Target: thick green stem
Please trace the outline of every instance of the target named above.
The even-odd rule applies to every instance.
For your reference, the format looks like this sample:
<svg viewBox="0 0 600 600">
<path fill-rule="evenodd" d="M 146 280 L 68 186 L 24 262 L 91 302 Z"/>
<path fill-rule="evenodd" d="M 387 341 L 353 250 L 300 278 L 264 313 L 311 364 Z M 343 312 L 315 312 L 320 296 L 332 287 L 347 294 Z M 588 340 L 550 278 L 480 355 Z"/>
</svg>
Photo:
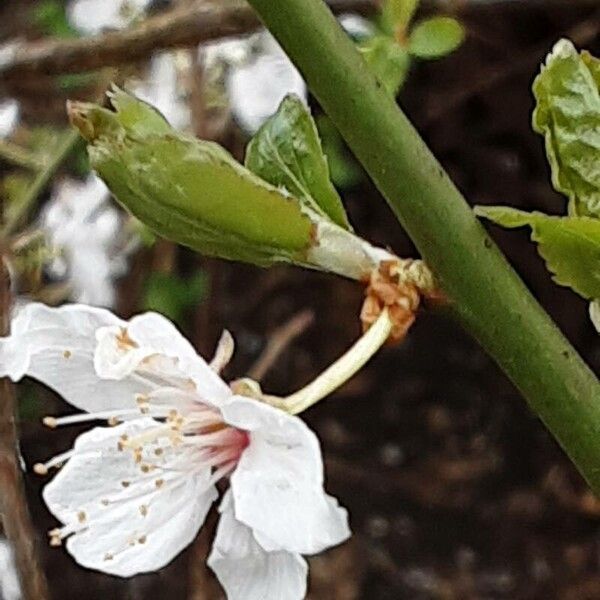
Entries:
<svg viewBox="0 0 600 600">
<path fill-rule="evenodd" d="M 344 33 L 322 0 L 249 0 L 306 78 L 311 89 L 368 172 L 434 272 L 460 320 L 505 371 L 558 440 L 594 490 L 600 495 L 600 386 L 596 378 L 532 296 L 476 219 L 468 205 L 406 117 L 373 76 L 351 41 Z"/>
</svg>

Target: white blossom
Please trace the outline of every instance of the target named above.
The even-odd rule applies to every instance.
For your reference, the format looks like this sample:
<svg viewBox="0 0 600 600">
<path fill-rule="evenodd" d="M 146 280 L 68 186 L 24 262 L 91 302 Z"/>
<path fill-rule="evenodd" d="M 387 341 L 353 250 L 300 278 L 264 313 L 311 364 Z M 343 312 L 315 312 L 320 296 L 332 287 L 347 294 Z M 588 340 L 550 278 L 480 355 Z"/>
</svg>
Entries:
<svg viewBox="0 0 600 600">
<path fill-rule="evenodd" d="M 142 17 L 151 0 L 72 0 L 68 6 L 67 13 L 71 25 L 81 33 L 85 35 L 93 35 L 109 29 L 122 29 L 128 26 L 136 19 Z"/>
<path fill-rule="evenodd" d="M 232 38 L 200 47 L 205 53 L 205 62 L 208 69 L 220 69 L 224 70 L 223 83 L 230 108 L 235 119 L 244 130 L 250 134 L 255 133 L 265 120 L 274 114 L 283 98 L 289 94 L 294 94 L 306 102 L 307 96 L 307 87 L 302 77 L 270 33 L 263 31 L 243 38 Z"/>
<path fill-rule="evenodd" d="M 20 600 L 22 595 L 15 564 L 14 555 L 12 548 L 6 539 L 0 537 L 0 597 L 4 600 Z"/>
<path fill-rule="evenodd" d="M 191 122 L 191 110 L 186 100 L 184 87 L 181 82 L 180 70 L 189 68 L 189 64 L 183 58 L 184 54 L 173 52 L 159 52 L 152 57 L 148 74 L 145 79 L 132 81 L 128 85 L 133 93 L 141 99 L 151 104 L 158 109 L 172 126 L 177 129 L 185 129 L 189 127 Z"/>
<path fill-rule="evenodd" d="M 10 136 L 18 124 L 20 113 L 19 103 L 15 100 L 10 98 L 5 98 L 0 100 L 0 139 L 2 139 Z"/>
<path fill-rule="evenodd" d="M 124 222 L 121 213 L 109 203 L 110 194 L 104 183 L 94 175 L 89 175 L 85 181 L 64 178 L 55 185 L 51 197 L 41 213 L 41 225 L 50 245 L 56 249 L 57 257 L 49 264 L 50 275 L 57 278 L 66 278 L 71 289 L 71 297 L 77 301 L 99 306 L 112 306 L 115 299 L 114 280 L 125 273 L 127 265 L 126 257 L 134 245 L 126 237 L 123 231 Z"/>
<path fill-rule="evenodd" d="M 44 501 L 63 525 L 50 532 L 51 543 L 58 545 L 66 538 L 66 548 L 82 566 L 125 577 L 162 568 L 194 539 L 217 495 L 216 481 L 227 478 L 230 485 L 220 504 L 220 522 L 208 562 L 232 600 L 295 600 L 305 597 L 307 565 L 302 555 L 318 553 L 345 540 L 349 535 L 346 511 L 323 490 L 323 464 L 318 440 L 301 419 L 262 402 L 235 394 L 167 319 L 151 312 L 123 321 L 108 311 L 75 304 L 54 309 L 31 303 L 14 318 L 12 336 L 0 340 L 0 374 L 17 380 L 26 375 L 39 379 L 85 413 L 44 420 L 51 427 L 106 418 L 112 427 L 96 427 L 80 435 L 71 450 L 35 467 L 38 474 L 66 463 L 44 490 Z M 216 352 L 220 364 L 229 353 Z"/>
</svg>

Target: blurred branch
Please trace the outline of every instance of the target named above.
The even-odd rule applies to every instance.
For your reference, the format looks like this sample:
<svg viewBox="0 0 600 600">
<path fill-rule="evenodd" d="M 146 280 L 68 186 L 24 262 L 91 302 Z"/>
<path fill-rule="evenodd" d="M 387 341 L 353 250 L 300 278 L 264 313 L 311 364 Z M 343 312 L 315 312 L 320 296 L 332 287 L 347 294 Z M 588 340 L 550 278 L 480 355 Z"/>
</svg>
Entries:
<svg viewBox="0 0 600 600">
<path fill-rule="evenodd" d="M 167 48 L 186 47 L 225 37 L 250 33 L 260 27 L 260 22 L 254 11 L 247 4 L 236 1 L 221 4 L 206 2 L 196 3 L 189 7 L 174 10 L 148 18 L 138 25 L 126 30 L 110 32 L 97 36 L 75 39 L 50 39 L 34 42 L 14 43 L 14 51 L 0 63 L 0 80 L 38 74 L 49 75 L 92 70 L 105 66 L 115 66 L 146 58 L 154 51 Z M 376 7 L 374 0 L 330 0 L 329 5 L 335 13 L 355 12 L 363 14 L 372 14 Z"/>
<path fill-rule="evenodd" d="M 15 552 L 16 563 L 24 600 L 45 600 L 48 596 L 46 580 L 36 556 L 35 545 L 35 535 L 31 522 L 21 475 L 16 422 L 16 401 L 13 383 L 8 379 L 4 378 L 0 380 L 0 509 L 4 531 Z M 0 335 L 5 336 L 9 334 L 11 304 L 10 279 L 4 260 L 0 260 Z"/>
<path fill-rule="evenodd" d="M 42 162 L 25 149 L 9 141 L 0 139 L 0 162 L 5 162 L 19 167 L 36 170 L 40 169 L 44 166 Z"/>
<path fill-rule="evenodd" d="M 314 320 L 314 313 L 307 309 L 299 312 L 272 333 L 264 350 L 252 367 L 248 370 L 248 377 L 255 381 L 260 382 L 266 374 L 273 366 L 286 348 L 311 325 Z"/>
<path fill-rule="evenodd" d="M 5 237 L 14 232 L 29 211 L 31 207 L 35 202 L 40 194 L 47 186 L 50 180 L 58 168 L 71 152 L 80 138 L 78 130 L 70 129 L 64 132 L 60 145 L 56 152 L 49 161 L 36 175 L 34 179 L 27 189 L 23 198 L 19 198 L 18 203 L 15 210 L 10 213 L 3 225 L 1 232 L 3 237 Z"/>
</svg>

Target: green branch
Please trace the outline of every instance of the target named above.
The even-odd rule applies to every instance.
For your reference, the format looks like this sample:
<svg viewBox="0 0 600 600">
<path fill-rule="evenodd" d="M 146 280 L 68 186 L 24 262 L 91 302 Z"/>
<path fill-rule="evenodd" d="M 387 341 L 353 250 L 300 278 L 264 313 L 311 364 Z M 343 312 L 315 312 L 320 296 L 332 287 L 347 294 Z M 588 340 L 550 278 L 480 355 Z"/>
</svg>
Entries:
<svg viewBox="0 0 600 600">
<path fill-rule="evenodd" d="M 374 181 L 438 278 L 460 320 L 505 371 L 558 440 L 594 490 L 600 494 L 600 387 L 596 378 L 532 296 L 475 218 L 471 209 L 406 117 L 373 76 L 322 0 L 286 0 L 284 8 L 279 0 L 249 0 L 306 78 L 311 89 Z"/>
</svg>

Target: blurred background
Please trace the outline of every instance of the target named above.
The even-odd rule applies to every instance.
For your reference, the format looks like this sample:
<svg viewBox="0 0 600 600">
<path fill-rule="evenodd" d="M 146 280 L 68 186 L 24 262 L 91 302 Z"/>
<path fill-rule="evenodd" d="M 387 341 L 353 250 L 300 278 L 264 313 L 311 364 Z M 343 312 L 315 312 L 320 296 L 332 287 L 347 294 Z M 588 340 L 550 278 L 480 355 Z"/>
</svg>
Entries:
<svg viewBox="0 0 600 600">
<path fill-rule="evenodd" d="M 391 247 L 399 256 L 416 256 L 416 251 L 369 180 L 272 38 L 260 31 L 243 2 L 166 0 L 1 0 L 0 5 L 0 174 L 6 221 L 15 233 L 13 287 L 18 303 L 34 298 L 53 304 L 73 300 L 111 307 L 123 318 L 146 309 L 159 310 L 177 322 L 203 355 L 210 357 L 222 328 L 227 327 L 237 340 L 237 352 L 225 375 L 231 379 L 252 373 L 270 393 L 289 393 L 305 384 L 345 350 L 360 333 L 361 286 L 336 277 L 284 266 L 267 270 L 208 258 L 154 237 L 121 211 L 100 182 L 90 174 L 83 146 L 68 128 L 64 107 L 66 98 L 100 100 L 112 80 L 158 106 L 174 126 L 220 142 L 241 160 L 248 139 L 290 91 L 303 98 L 316 116 L 334 179 L 357 231 L 375 244 Z M 454 323 L 433 311 L 423 310 L 402 346 L 385 349 L 340 391 L 305 415 L 323 442 L 328 490 L 349 508 L 354 536 L 347 544 L 311 560 L 310 599 L 539 599 L 590 600 L 600 598 L 600 504 L 497 366 Z M 555 41 L 565 35 L 597 56 L 600 52 L 600 13 L 598 0 L 422 1 L 413 25 L 432 15 L 454 16 L 466 34 L 437 56 L 402 56 L 398 100 L 471 204 L 505 204 L 552 213 L 562 212 L 565 200 L 552 190 L 541 138 L 531 131 L 532 80 Z M 55 525 L 39 496 L 44 480 L 28 472 L 24 479 L 53 599 L 152 598 L 214 600 L 222 594 L 204 565 L 215 522 L 210 519 L 197 541 L 162 572 L 122 580 L 81 569 L 63 550 L 47 547 L 44 533 Z M 600 342 L 587 317 L 587 305 L 572 293 L 555 286 L 525 232 L 491 232 L 540 301 L 596 372 L 600 366 Z M 21 446 L 27 466 L 66 449 L 78 432 L 75 428 L 53 432 L 40 425 L 42 415 L 71 412 L 66 404 L 38 385 L 27 383 L 19 387 Z M 363 47 L 377 34 L 377 4 L 369 1 L 339 0 L 333 3 L 347 30 Z M 0 588 L 6 600 L 19 597 L 8 576 L 10 559 L 0 545 Z M 208 24 L 202 31 L 184 14 L 201 6 Z M 145 45 L 125 37 L 146 26 Z"/>
</svg>

